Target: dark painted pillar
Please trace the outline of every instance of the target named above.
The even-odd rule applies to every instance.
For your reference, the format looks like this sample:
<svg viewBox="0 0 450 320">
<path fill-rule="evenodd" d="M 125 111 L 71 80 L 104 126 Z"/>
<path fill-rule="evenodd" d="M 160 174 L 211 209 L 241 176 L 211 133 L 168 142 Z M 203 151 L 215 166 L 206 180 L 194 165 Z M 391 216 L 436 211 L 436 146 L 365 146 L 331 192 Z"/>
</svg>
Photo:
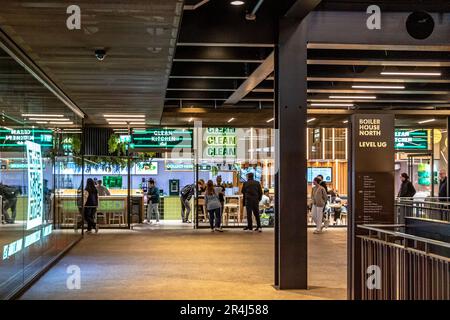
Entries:
<svg viewBox="0 0 450 320">
<path fill-rule="evenodd" d="M 307 61 L 306 20 L 300 23 L 298 19 L 283 18 L 280 20 L 278 45 L 276 51 L 276 86 L 278 90 L 277 101 L 276 125 L 278 126 L 277 143 L 278 174 L 276 189 L 278 193 L 278 212 L 276 226 L 276 260 L 275 264 L 276 272 L 275 281 L 279 289 L 307 289 L 308 285 L 307 278 L 307 183 L 306 174 L 307 170 L 306 147 L 307 95 Z"/>
</svg>

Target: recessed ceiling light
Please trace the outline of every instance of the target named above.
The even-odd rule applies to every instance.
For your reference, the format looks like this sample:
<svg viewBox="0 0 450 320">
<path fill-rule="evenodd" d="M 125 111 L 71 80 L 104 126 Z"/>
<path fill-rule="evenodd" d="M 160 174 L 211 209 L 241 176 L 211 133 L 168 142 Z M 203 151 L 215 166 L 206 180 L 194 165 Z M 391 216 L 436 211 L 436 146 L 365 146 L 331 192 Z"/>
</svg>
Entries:
<svg viewBox="0 0 450 320">
<path fill-rule="evenodd" d="M 269 123 L 275 120 L 273 119 L 275 118 L 270 118 L 272 119 L 267 120 L 267 123 Z"/>
<path fill-rule="evenodd" d="M 405 89 L 405 86 L 394 86 L 376 85 L 353 85 L 352 88 L 357 89 L 398 89 L 402 90 Z"/>
<path fill-rule="evenodd" d="M 375 96 L 329 96 L 330 99 L 361 99 L 361 100 L 366 99 L 373 99 L 371 100 L 378 98 Z"/>
<path fill-rule="evenodd" d="M 353 107 L 354 105 L 355 104 L 347 103 L 312 103 L 311 106 L 316 107 Z"/>
<path fill-rule="evenodd" d="M 192 116 L 188 121 L 188 122 L 192 122 L 193 120 Z"/>
<path fill-rule="evenodd" d="M 131 122 L 129 121 L 138 122 L 143 122 L 147 121 L 145 119 L 135 118 L 119 118 L 121 119 L 117 118 L 118 119 L 112 118 L 108 118 L 110 119 L 104 119 L 109 122 L 122 121 Z"/>
<path fill-rule="evenodd" d="M 235 120 L 235 118 L 232 118 L 228 120 L 228 124 L 229 123 Z"/>
<path fill-rule="evenodd" d="M 22 114 L 22 117 L 51 117 L 60 118 L 64 117 L 64 115 L 54 114 Z"/>
<path fill-rule="evenodd" d="M 67 125 L 71 125 L 74 123 L 72 122 L 56 122 L 52 121 L 48 123 L 52 124 Z"/>
<path fill-rule="evenodd" d="M 70 121 L 70 119 L 64 118 L 30 118 L 27 120 L 34 121 Z"/>
<path fill-rule="evenodd" d="M 145 118 L 145 115 L 127 114 L 104 114 L 103 116 L 106 118 Z"/>
<path fill-rule="evenodd" d="M 236 6 L 240 6 L 244 4 L 245 4 L 245 2 L 240 0 L 233 0 L 235 1 L 231 1 L 230 4 Z"/>
<path fill-rule="evenodd" d="M 312 119 L 308 119 L 307 122 L 308 123 L 312 122 L 316 120 L 316 118 L 310 118 Z"/>
<path fill-rule="evenodd" d="M 347 120 L 344 120 L 343 123 L 346 124 L 350 121 Z"/>
<path fill-rule="evenodd" d="M 426 120 L 417 122 L 420 124 L 423 124 L 433 122 L 437 120 L 435 119 L 430 119 Z"/>
<path fill-rule="evenodd" d="M 379 74 L 384 75 L 392 75 L 409 76 L 439 76 L 443 75 L 439 72 L 382 72 Z"/>
<path fill-rule="evenodd" d="M 127 125 L 127 123 L 125 122 L 109 122 L 110 125 Z"/>
</svg>

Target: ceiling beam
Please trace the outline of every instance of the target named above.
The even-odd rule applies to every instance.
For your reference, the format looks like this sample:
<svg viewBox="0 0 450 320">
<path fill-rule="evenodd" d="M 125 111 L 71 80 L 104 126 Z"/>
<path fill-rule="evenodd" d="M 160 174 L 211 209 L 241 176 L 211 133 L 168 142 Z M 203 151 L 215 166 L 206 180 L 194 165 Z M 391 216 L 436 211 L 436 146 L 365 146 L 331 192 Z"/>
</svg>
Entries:
<svg viewBox="0 0 450 320">
<path fill-rule="evenodd" d="M 339 43 L 331 43 L 309 42 L 308 45 L 308 49 L 346 50 L 361 50 L 365 51 L 369 50 L 380 51 L 423 51 L 427 52 L 431 51 L 444 52 L 450 52 L 450 45 L 423 45 L 425 46 L 417 45 L 400 45 L 392 44 L 388 45 L 378 44 L 361 44 Z"/>
<path fill-rule="evenodd" d="M 308 59 L 307 61 L 308 65 L 328 65 L 361 66 L 387 66 L 424 67 L 450 67 L 450 61 L 436 61 L 416 60 L 417 61 L 410 60 L 405 60 L 401 61 L 397 60 L 375 60 L 361 59 L 355 60 L 342 58 L 344 59 Z"/>
<path fill-rule="evenodd" d="M 233 105 L 237 103 L 242 99 L 249 93 L 251 92 L 273 72 L 274 68 L 274 52 L 272 52 L 266 59 L 248 78 L 224 103 L 224 105 Z"/>
<path fill-rule="evenodd" d="M 387 79 L 382 78 L 360 77 L 348 77 L 342 76 L 338 77 L 334 76 L 311 76 L 306 79 L 312 82 L 364 82 L 368 83 L 372 82 L 379 83 L 450 83 L 450 79 L 417 79 L 411 78 L 412 79 L 405 78 L 401 79 L 385 78 Z"/>
</svg>

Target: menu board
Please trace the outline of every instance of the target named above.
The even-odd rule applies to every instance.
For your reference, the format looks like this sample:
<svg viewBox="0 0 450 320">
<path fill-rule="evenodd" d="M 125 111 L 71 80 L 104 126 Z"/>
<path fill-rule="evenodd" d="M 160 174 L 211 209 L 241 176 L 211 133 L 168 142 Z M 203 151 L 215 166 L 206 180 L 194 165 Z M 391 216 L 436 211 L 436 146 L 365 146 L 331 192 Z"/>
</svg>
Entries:
<svg viewBox="0 0 450 320">
<path fill-rule="evenodd" d="M 135 149 L 170 149 L 193 148 L 193 131 L 190 129 L 147 129 L 145 130 L 134 130 L 134 131 L 131 137 L 131 141 L 130 148 Z"/>
</svg>

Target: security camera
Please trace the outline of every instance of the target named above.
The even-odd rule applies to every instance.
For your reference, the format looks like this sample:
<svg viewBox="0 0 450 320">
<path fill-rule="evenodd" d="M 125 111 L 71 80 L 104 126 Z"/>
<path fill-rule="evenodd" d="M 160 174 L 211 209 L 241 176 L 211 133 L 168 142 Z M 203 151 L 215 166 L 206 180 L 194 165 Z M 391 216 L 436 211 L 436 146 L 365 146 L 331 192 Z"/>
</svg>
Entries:
<svg viewBox="0 0 450 320">
<path fill-rule="evenodd" d="M 106 51 L 102 49 L 97 49 L 96 51 L 95 49 L 95 54 L 96 58 L 100 61 L 103 61 L 105 59 L 106 55 Z"/>
</svg>

